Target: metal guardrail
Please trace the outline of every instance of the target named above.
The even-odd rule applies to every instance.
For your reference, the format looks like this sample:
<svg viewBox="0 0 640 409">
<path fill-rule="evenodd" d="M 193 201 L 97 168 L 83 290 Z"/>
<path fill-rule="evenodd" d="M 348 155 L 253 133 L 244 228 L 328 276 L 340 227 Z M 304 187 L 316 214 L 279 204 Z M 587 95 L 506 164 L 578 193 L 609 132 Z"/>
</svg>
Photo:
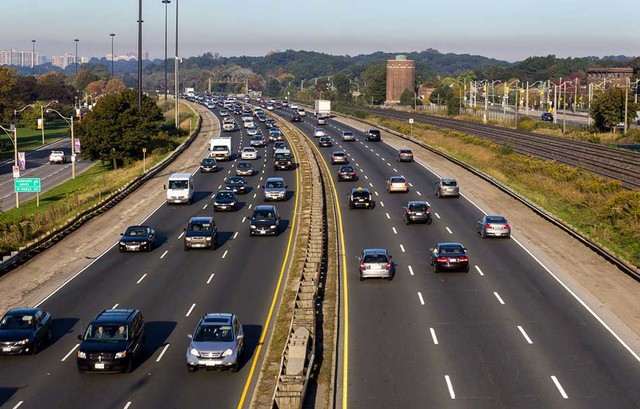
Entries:
<svg viewBox="0 0 640 409">
<path fill-rule="evenodd" d="M 186 105 L 199 117 L 195 128 L 189 136 L 189 138 L 179 146 L 165 159 L 107 197 L 105 199 L 67 221 L 63 226 L 37 239 L 18 251 L 3 259 L 0 263 L 0 276 L 5 274 L 23 264 L 29 260 L 52 246 L 70 234 L 78 229 L 88 221 L 112 208 L 134 191 L 165 168 L 185 150 L 187 149 L 197 136 L 200 130 L 202 122 L 202 117 L 188 104 Z"/>
<path fill-rule="evenodd" d="M 401 133 L 366 120 L 345 114 L 333 112 L 336 116 L 340 116 L 375 127 L 420 146 L 450 161 L 483 179 L 522 203 L 544 219 L 552 223 L 592 250 L 626 274 L 640 282 L 640 269 L 634 266 L 620 258 L 601 245 L 590 239 L 570 225 L 554 216 L 545 210 L 514 191 L 505 185 L 486 174 L 445 153 L 433 148 L 419 140 L 405 135 Z"/>
</svg>

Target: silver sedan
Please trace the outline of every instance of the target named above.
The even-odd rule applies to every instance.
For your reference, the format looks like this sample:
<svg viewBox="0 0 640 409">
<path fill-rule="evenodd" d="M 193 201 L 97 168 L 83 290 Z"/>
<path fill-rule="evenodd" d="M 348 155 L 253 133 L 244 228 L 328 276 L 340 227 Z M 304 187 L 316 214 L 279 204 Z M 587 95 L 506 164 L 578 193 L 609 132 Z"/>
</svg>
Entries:
<svg viewBox="0 0 640 409">
<path fill-rule="evenodd" d="M 481 220 L 477 221 L 476 228 L 477 232 L 484 238 L 489 236 L 510 238 L 511 228 L 506 218 L 502 216 L 498 215 L 485 215 Z"/>
</svg>

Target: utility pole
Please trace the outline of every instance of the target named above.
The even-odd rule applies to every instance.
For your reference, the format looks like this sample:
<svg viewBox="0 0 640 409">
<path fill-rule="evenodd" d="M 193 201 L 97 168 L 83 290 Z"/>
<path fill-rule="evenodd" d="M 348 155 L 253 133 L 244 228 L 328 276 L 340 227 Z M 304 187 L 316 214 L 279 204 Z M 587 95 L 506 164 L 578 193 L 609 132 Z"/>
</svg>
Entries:
<svg viewBox="0 0 640 409">
<path fill-rule="evenodd" d="M 179 67 L 178 38 L 178 0 L 175 0 L 176 6 L 176 26 L 175 57 L 175 78 L 174 82 L 175 90 L 175 125 L 176 129 L 179 129 L 179 100 L 178 102 L 179 94 L 179 71 L 178 73 Z"/>
<path fill-rule="evenodd" d="M 139 0 L 139 7 L 138 30 L 138 109 L 142 108 L 141 107 L 142 93 L 142 22 L 143 24 L 142 15 L 142 0 Z"/>
<path fill-rule="evenodd" d="M 630 78 L 628 77 L 626 78 L 625 95 L 624 116 L 624 134 L 626 135 L 628 127 L 628 123 L 627 125 L 628 119 L 628 94 L 630 86 Z"/>
</svg>

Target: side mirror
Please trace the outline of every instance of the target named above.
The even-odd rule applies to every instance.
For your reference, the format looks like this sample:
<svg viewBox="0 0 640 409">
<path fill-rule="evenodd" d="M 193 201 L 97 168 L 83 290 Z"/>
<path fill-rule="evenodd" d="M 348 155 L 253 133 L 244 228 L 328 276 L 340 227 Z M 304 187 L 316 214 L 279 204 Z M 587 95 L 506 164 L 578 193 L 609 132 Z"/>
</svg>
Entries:
<svg viewBox="0 0 640 409">
<path fill-rule="evenodd" d="M 78 340 L 82 340 L 82 335 L 78 334 L 80 335 L 77 335 Z"/>
<path fill-rule="evenodd" d="M 191 334 L 187 334 L 187 338 L 189 339 L 193 339 L 193 335 Z"/>
<path fill-rule="evenodd" d="M 389 259 L 392 259 L 394 257 L 391 255 L 389 255 Z"/>
<path fill-rule="evenodd" d="M 120 233 L 120 236 L 123 236 L 124 234 L 125 233 Z"/>
</svg>

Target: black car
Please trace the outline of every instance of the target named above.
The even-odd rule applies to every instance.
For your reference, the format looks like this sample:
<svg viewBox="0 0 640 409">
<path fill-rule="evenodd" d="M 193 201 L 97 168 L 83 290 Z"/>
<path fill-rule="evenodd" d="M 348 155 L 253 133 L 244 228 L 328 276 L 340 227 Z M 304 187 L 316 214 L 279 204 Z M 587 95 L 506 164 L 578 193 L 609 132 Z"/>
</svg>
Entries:
<svg viewBox="0 0 640 409">
<path fill-rule="evenodd" d="M 376 129 L 367 129 L 369 130 L 365 131 L 365 136 L 367 141 L 380 141 L 381 139 L 381 134 L 380 130 Z"/>
<path fill-rule="evenodd" d="M 318 141 L 318 146 L 321 147 L 329 147 L 333 146 L 332 140 L 330 137 L 326 136 L 322 137 L 320 137 Z"/>
<path fill-rule="evenodd" d="M 214 218 L 209 216 L 202 216 L 198 217 L 191 217 L 190 221 L 185 229 L 184 240 L 184 250 L 187 251 L 193 248 L 207 248 L 215 250 L 217 246 L 217 227 Z"/>
<path fill-rule="evenodd" d="M 201 160 L 200 167 L 200 172 L 216 172 L 218 169 L 217 162 L 215 158 L 210 157 L 206 157 Z"/>
<path fill-rule="evenodd" d="M 130 226 L 121 235 L 119 242 L 119 252 L 132 251 L 146 251 L 148 252 L 152 250 L 156 247 L 157 238 L 155 230 L 148 226 L 140 225 Z"/>
<path fill-rule="evenodd" d="M 35 354 L 52 340 L 52 319 L 49 313 L 39 308 L 19 308 L 7 311 L 0 321 L 0 354 L 4 355 Z"/>
<path fill-rule="evenodd" d="M 552 113 L 548 112 L 543 112 L 541 115 L 541 120 L 544 121 L 553 122 L 553 120 L 554 118 Z"/>
<path fill-rule="evenodd" d="M 430 249 L 430 263 L 434 268 L 434 272 L 449 271 L 459 271 L 467 273 L 469 272 L 469 261 L 466 248 L 461 243 L 446 242 L 442 243 L 438 243 L 434 248 Z"/>
<path fill-rule="evenodd" d="M 254 209 L 250 219 L 250 236 L 259 235 L 278 235 L 280 228 L 280 219 L 276 207 L 273 205 L 257 205 Z"/>
<path fill-rule="evenodd" d="M 300 115 L 294 114 L 291 118 L 291 122 L 302 122 L 302 117 Z"/>
<path fill-rule="evenodd" d="M 405 224 L 418 223 L 423 223 L 432 224 L 432 217 L 430 213 L 430 209 L 428 205 L 425 201 L 409 201 L 406 206 L 403 207 L 403 219 Z"/>
<path fill-rule="evenodd" d="M 77 335 L 81 342 L 77 352 L 77 367 L 79 371 L 84 372 L 96 371 L 101 372 L 131 372 L 134 368 L 136 359 L 140 357 L 144 351 L 145 335 L 145 324 L 144 319 L 140 311 L 136 309 L 112 309 L 101 311 L 88 325 L 83 335 Z"/>
<path fill-rule="evenodd" d="M 366 188 L 359 187 L 357 188 L 353 188 L 348 197 L 348 204 L 350 209 L 357 208 L 364 208 L 373 209 L 373 204 L 372 197 L 370 191 Z"/>
<path fill-rule="evenodd" d="M 214 196 L 213 203 L 214 211 L 225 210 L 233 211 L 237 210 L 238 201 L 236 193 L 230 190 L 221 190 Z"/>
<path fill-rule="evenodd" d="M 353 181 L 357 180 L 357 177 L 355 169 L 350 165 L 342 165 L 339 169 L 337 174 L 337 178 L 338 182 L 348 180 Z"/>
<path fill-rule="evenodd" d="M 225 181 L 225 185 L 226 189 L 230 190 L 237 193 L 246 193 L 246 182 L 243 177 L 239 176 L 229 176 Z"/>
</svg>

